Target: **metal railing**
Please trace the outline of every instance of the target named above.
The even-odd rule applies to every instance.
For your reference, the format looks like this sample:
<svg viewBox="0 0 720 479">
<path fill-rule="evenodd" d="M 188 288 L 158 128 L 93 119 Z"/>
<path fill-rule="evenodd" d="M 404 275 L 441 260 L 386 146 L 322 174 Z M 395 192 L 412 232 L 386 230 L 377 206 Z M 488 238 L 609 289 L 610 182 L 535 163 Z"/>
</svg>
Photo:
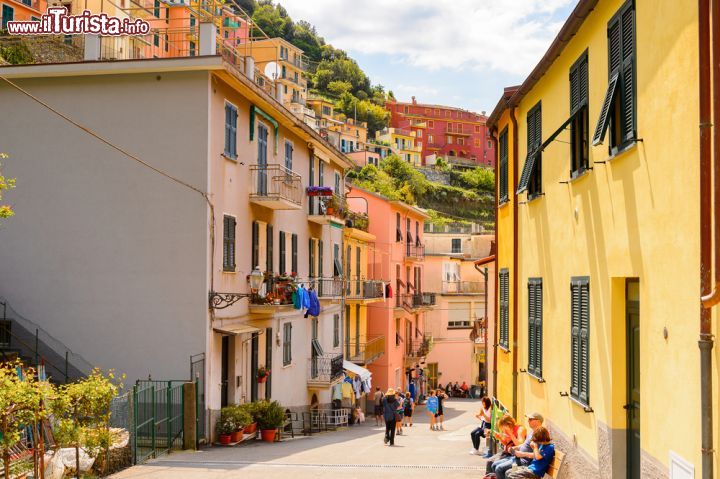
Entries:
<svg viewBox="0 0 720 479">
<path fill-rule="evenodd" d="M 421 339 L 406 339 L 405 344 L 405 356 L 409 358 L 419 358 L 427 356 L 430 352 L 432 348 L 432 341 L 430 337 L 426 336 Z"/>
<path fill-rule="evenodd" d="M 421 244 L 406 242 L 406 257 L 414 259 L 420 260 L 424 259 L 425 253 L 425 245 Z"/>
<path fill-rule="evenodd" d="M 357 279 L 347 281 L 347 294 L 346 298 L 352 300 L 377 299 L 384 298 L 384 282 L 377 280 L 367 280 Z"/>
<path fill-rule="evenodd" d="M 267 165 L 250 165 L 251 177 L 251 197 L 262 199 L 277 200 L 281 199 L 289 201 L 298 205 L 302 204 L 303 189 L 300 175 L 282 165 L 276 164 L 271 164 Z"/>
<path fill-rule="evenodd" d="M 365 342 L 352 341 L 348 343 L 347 349 L 349 352 L 349 360 L 357 364 L 366 365 L 374 361 L 383 355 L 385 350 L 385 335 L 381 335 L 370 339 Z"/>
<path fill-rule="evenodd" d="M 347 200 L 343 197 L 334 193 L 332 196 L 325 196 L 309 197 L 310 201 L 310 215 L 326 215 L 344 219 L 348 214 Z"/>
<path fill-rule="evenodd" d="M 486 282 L 464 281 L 443 281 L 442 286 L 442 294 L 483 294 L 486 289 Z"/>
<path fill-rule="evenodd" d="M 321 383 L 330 383 L 340 378 L 343 373 L 343 354 L 337 355 L 329 355 L 313 357 L 309 359 L 308 378 L 308 382 Z"/>
<path fill-rule="evenodd" d="M 299 284 L 303 284 L 306 289 L 311 288 L 316 291 L 319 298 L 338 298 L 342 297 L 343 287 L 344 281 L 342 277 L 315 277 L 295 281 Z"/>
</svg>

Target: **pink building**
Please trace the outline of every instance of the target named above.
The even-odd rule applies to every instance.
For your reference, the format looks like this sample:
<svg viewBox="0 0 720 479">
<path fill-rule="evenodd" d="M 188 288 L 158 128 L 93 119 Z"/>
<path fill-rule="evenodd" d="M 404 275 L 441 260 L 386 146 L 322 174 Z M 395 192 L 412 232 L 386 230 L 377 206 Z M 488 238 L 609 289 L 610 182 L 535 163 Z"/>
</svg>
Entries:
<svg viewBox="0 0 720 479">
<path fill-rule="evenodd" d="M 374 277 L 384 280 L 391 290 L 391 296 L 386 301 L 368 305 L 368 336 L 385 336 L 385 354 L 367 367 L 373 373 L 373 384 L 384 389 L 390 387 L 408 390 L 410 369 L 418 365 L 422 368 L 432 344 L 432 338 L 426 333 L 424 316 L 435 306 L 435 294 L 428 292 L 434 290 L 425 288 L 425 258 L 423 236 L 424 221 L 430 217 L 421 209 L 398 201 L 390 200 L 380 195 L 353 186 L 348 198 L 351 209 L 360 212 L 367 212 L 372 219 L 368 231 L 376 236 L 375 252 L 370 258 L 370 270 L 374 272 Z"/>
<path fill-rule="evenodd" d="M 494 151 L 489 132 L 485 125 L 486 118 L 484 114 L 480 114 L 458 108 L 438 105 L 417 103 L 414 96 L 410 103 L 391 100 L 386 103 L 386 109 L 391 113 L 389 127 L 404 129 L 416 132 L 417 143 L 422 146 L 421 163 L 425 165 L 425 158 L 429 155 L 435 154 L 446 158 L 456 158 L 470 160 L 479 165 L 494 166 Z"/>
</svg>

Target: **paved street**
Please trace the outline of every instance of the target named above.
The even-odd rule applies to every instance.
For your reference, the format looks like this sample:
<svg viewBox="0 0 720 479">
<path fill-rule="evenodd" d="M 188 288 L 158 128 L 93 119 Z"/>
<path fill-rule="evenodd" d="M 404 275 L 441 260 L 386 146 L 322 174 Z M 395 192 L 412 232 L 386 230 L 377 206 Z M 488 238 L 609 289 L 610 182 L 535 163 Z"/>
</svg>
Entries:
<svg viewBox="0 0 720 479">
<path fill-rule="evenodd" d="M 292 439 L 280 443 L 270 444 L 259 442 L 235 448 L 210 448 L 199 452 L 177 453 L 121 472 L 112 477 L 120 479 L 139 478 L 167 479 L 176 478 L 286 478 L 292 473 L 293 479 L 337 477 L 340 473 L 347 478 L 363 477 L 384 478 L 398 477 L 406 474 L 414 479 L 442 475 L 443 479 L 452 478 L 481 477 L 485 469 L 485 459 L 467 454 L 471 446 L 469 434 L 476 423 L 473 414 L 480 402 L 465 400 L 449 400 L 446 404 L 445 432 L 430 432 L 424 406 L 416 409 L 416 426 L 405 429 L 405 435 L 396 437 L 395 447 L 384 446 L 382 440 L 384 427 L 376 427 L 373 418 L 362 425 L 339 431 Z"/>
</svg>

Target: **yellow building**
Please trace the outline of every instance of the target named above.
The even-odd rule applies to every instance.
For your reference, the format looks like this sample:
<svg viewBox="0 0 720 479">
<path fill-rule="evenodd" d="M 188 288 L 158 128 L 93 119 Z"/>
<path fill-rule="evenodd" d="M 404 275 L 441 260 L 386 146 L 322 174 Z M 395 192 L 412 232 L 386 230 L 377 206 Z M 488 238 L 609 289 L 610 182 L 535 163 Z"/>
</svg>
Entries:
<svg viewBox="0 0 720 479">
<path fill-rule="evenodd" d="M 393 153 L 397 155 L 402 159 L 416 166 L 421 166 L 422 140 L 417 137 L 417 132 L 413 131 L 396 128 L 387 128 L 383 130 L 376 132 L 376 141 L 389 144 Z"/>
<path fill-rule="evenodd" d="M 283 87 L 283 103 L 290 103 L 305 104 L 307 93 L 307 81 L 302 75 L 307 69 L 307 62 L 303 55 L 303 51 L 284 39 L 278 38 L 271 38 L 253 41 L 251 53 L 256 65 L 260 72 L 272 79 L 275 74 L 277 80 Z M 275 72 L 269 71 L 274 69 L 267 66 L 273 62 L 277 67 Z"/>
<path fill-rule="evenodd" d="M 367 366 L 383 355 L 385 350 L 385 335 L 368 336 L 367 322 L 368 318 L 368 304 L 384 301 L 384 282 L 374 279 L 374 247 L 376 236 L 367 232 L 367 217 L 363 215 L 355 215 L 353 227 L 344 229 L 344 248 L 346 287 L 344 338 L 346 360 L 362 366 Z"/>
<path fill-rule="evenodd" d="M 698 11 L 691 3 L 670 1 L 581 0 L 549 49 L 522 86 L 507 89 L 488 121 L 497 142 L 498 231 L 497 399 L 517 417 L 532 411 L 543 413 L 558 448 L 565 453 L 569 477 L 655 478 L 718 477 L 712 473 L 713 454 L 702 440 L 700 325 L 701 296 L 700 183 L 699 157 L 698 42 Z M 705 381 L 718 381 L 718 348 L 714 349 L 711 376 Z M 709 436 L 719 442 L 717 420 Z M 718 404 L 716 383 L 710 404 Z M 719 334 L 716 322 L 711 333 Z"/>
</svg>

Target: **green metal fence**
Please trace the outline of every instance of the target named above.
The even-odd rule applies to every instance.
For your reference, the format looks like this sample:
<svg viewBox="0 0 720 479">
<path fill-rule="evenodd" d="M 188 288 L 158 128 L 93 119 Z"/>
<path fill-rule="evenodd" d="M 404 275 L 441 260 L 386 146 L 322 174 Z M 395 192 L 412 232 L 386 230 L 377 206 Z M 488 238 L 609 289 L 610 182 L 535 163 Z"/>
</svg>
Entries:
<svg viewBox="0 0 720 479">
<path fill-rule="evenodd" d="M 173 449 L 180 449 L 183 445 L 184 398 L 183 385 L 188 381 L 166 381 L 138 380 L 133 388 L 134 424 L 134 456 L 136 464 L 141 464 L 147 460 L 166 454 Z"/>
</svg>

